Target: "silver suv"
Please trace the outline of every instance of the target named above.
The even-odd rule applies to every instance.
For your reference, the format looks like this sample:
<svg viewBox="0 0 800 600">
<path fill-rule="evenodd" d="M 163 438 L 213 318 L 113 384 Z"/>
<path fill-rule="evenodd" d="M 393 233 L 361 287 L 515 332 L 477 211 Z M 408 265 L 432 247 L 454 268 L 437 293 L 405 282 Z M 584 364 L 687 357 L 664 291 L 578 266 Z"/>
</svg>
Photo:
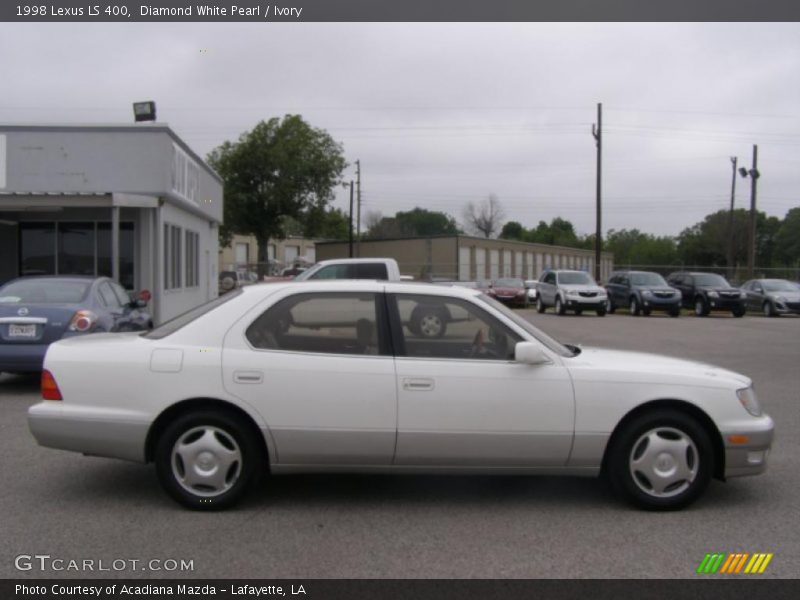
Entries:
<svg viewBox="0 0 800 600">
<path fill-rule="evenodd" d="M 605 316 L 607 295 L 605 289 L 599 286 L 589 274 L 583 271 L 565 270 L 551 270 L 543 273 L 537 285 L 537 309 L 539 313 L 544 313 L 549 306 L 553 306 L 557 314 L 562 315 L 568 310 L 574 311 L 576 315 L 580 315 L 585 309 L 595 311 L 598 316 Z"/>
</svg>

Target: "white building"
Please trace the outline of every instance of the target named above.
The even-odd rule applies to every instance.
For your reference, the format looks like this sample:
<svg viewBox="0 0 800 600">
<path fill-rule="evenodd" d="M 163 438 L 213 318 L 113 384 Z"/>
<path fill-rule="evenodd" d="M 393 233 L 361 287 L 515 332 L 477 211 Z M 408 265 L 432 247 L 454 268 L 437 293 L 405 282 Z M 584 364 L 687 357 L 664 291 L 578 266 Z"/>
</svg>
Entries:
<svg viewBox="0 0 800 600">
<path fill-rule="evenodd" d="M 150 309 L 157 324 L 217 296 L 218 229 L 223 213 L 223 184 L 219 176 L 163 123 L 131 125 L 0 125 L 0 284 L 20 275 L 49 274 L 109 275 L 131 290 L 149 290 L 152 294 Z"/>
</svg>

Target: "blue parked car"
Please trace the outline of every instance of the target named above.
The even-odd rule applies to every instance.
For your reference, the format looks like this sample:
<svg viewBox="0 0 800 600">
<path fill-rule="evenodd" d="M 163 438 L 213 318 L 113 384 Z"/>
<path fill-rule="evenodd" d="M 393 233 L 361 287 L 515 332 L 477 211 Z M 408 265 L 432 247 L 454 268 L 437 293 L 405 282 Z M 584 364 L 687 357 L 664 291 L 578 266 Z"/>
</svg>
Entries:
<svg viewBox="0 0 800 600">
<path fill-rule="evenodd" d="M 49 344 L 63 338 L 100 332 L 136 331 L 152 329 L 152 317 L 145 309 L 149 292 L 143 292 L 140 299 L 135 299 L 120 285 L 107 277 L 55 276 L 34 276 L 15 279 L 0 287 L 0 371 L 19 373 L 40 371 Z"/>
</svg>

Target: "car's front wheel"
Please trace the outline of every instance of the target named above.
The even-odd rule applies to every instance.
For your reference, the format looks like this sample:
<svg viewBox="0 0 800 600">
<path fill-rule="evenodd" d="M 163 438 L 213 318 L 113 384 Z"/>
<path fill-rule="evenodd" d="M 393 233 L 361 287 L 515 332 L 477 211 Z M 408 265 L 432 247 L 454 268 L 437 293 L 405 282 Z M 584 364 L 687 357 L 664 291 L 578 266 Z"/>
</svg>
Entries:
<svg viewBox="0 0 800 600">
<path fill-rule="evenodd" d="M 538 297 L 536 303 L 536 309 L 538 313 L 543 313 L 546 311 L 546 307 L 541 298 L 542 297 Z"/>
<path fill-rule="evenodd" d="M 640 312 L 639 302 L 635 296 L 630 298 L 629 313 L 632 316 L 639 316 Z"/>
<path fill-rule="evenodd" d="M 695 316 L 706 316 L 710 313 L 706 303 L 702 297 L 698 297 L 695 301 Z"/>
<path fill-rule="evenodd" d="M 238 502 L 250 486 L 264 472 L 264 455 L 262 447 L 252 429 L 244 419 L 232 413 L 205 410 L 183 414 L 169 424 L 158 439 L 155 454 L 155 461 L 158 478 L 162 486 L 171 497 L 188 508 L 199 510 L 217 510 L 227 508 Z"/>
<path fill-rule="evenodd" d="M 564 315 L 566 312 L 566 308 L 563 303 L 560 297 L 556 297 L 555 308 L 555 312 L 559 315 Z"/>
<path fill-rule="evenodd" d="M 705 429 L 691 416 L 675 410 L 660 409 L 645 413 L 633 419 L 614 439 L 607 458 L 606 471 L 613 488 L 617 493 L 641 508 L 653 510 L 673 510 L 683 508 L 698 498 L 706 488 L 713 472 L 714 453 L 711 441 Z"/>
<path fill-rule="evenodd" d="M 772 302 L 768 300 L 764 302 L 763 307 L 763 312 L 766 317 L 777 317 L 777 312 Z"/>
</svg>

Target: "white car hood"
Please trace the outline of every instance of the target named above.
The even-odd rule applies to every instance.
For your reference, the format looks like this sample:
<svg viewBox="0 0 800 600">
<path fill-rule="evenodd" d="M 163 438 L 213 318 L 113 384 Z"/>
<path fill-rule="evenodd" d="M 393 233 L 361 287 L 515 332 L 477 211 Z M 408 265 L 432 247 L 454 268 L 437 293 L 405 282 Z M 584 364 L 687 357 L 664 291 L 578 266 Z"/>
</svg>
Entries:
<svg viewBox="0 0 800 600">
<path fill-rule="evenodd" d="M 622 381 L 696 385 L 739 389 L 750 386 L 752 382 L 749 378 L 739 373 L 711 365 L 693 361 L 654 354 L 596 348 L 583 348 L 578 356 L 565 359 L 565 363 L 575 377 L 583 380 Z"/>
</svg>

